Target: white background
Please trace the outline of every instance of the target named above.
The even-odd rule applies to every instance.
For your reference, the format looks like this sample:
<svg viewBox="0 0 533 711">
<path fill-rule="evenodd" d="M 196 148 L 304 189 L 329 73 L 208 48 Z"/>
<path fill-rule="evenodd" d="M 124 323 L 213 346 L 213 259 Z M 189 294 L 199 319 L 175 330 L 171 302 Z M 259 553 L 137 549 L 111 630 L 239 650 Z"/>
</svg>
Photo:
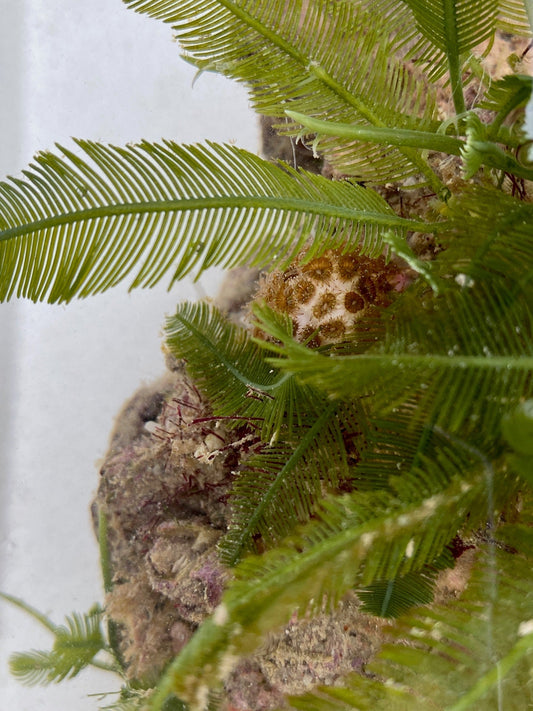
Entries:
<svg viewBox="0 0 533 711">
<path fill-rule="evenodd" d="M 0 305 L 0 590 L 22 597 L 61 624 L 66 613 L 86 610 L 102 596 L 97 550 L 87 508 L 97 485 L 98 461 L 104 454 L 114 415 L 139 385 L 163 373 L 160 326 L 179 300 L 215 293 L 221 275 L 209 273 L 200 285 L 183 284 L 168 294 L 164 285 L 154 290 L 128 294 L 125 286 L 66 307 L 16 302 Z M 235 143 L 254 152 L 258 150 L 258 129 L 243 88 L 211 74 L 202 75 L 192 87 L 195 71 L 181 59 L 169 26 L 133 12 L 117 0 L 0 0 L 0 176 L 20 173 L 37 150 L 52 148 L 56 141 L 68 145 L 71 135 L 116 143 L 165 137 L 187 142 L 209 139 Z M 0 601 L 0 711 L 93 711 L 99 700 L 86 694 L 118 690 L 120 682 L 114 676 L 92 671 L 59 686 L 26 688 L 11 680 L 6 668 L 10 652 L 50 647 L 51 635 L 23 613 Z M 109 696 L 103 703 L 110 703 L 117 697 Z"/>
</svg>

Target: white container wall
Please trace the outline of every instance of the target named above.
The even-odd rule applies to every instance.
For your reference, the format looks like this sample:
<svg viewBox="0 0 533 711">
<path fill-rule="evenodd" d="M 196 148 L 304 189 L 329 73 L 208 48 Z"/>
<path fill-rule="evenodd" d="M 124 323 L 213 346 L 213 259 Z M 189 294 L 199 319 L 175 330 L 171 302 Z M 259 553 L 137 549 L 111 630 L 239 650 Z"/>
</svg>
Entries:
<svg viewBox="0 0 533 711">
<path fill-rule="evenodd" d="M 125 285 L 97 297 L 60 307 L 14 301 L 0 307 L 0 590 L 20 597 L 61 623 L 67 613 L 87 610 L 102 597 L 97 547 L 91 527 L 89 504 L 98 482 L 98 461 L 104 454 L 115 414 L 138 386 L 162 374 L 161 326 L 178 301 L 216 292 L 221 274 L 210 272 L 198 286 L 186 281 L 168 294 L 165 284 L 151 291 L 128 292 Z M 256 152 L 259 144 L 257 121 L 243 88 L 211 73 L 202 74 L 193 85 L 195 70 L 182 59 L 170 27 L 128 9 L 118 0 L 0 0 L 0 176 L 19 173 L 38 150 L 53 148 L 55 141 L 68 146 L 71 135 L 120 144 L 141 139 L 195 142 L 207 139 L 233 143 Z M 103 672 L 83 672 L 77 679 L 48 687 L 23 687 L 9 676 L 7 664 L 11 652 L 50 648 L 50 634 L 22 612 L 0 601 L 0 708 L 21 711 L 92 711 L 117 699 L 113 694 L 103 699 L 90 695 L 116 691 L 120 685 L 117 678 Z"/>
</svg>

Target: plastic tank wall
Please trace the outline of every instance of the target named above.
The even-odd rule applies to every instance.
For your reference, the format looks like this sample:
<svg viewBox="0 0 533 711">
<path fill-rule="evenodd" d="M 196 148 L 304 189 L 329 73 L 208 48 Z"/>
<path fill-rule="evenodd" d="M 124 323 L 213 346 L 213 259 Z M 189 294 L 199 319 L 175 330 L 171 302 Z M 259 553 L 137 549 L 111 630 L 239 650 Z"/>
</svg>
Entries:
<svg viewBox="0 0 533 711">
<path fill-rule="evenodd" d="M 164 284 L 153 290 L 127 293 L 126 285 L 89 299 L 61 307 L 15 301 L 0 306 L 0 590 L 19 596 L 51 617 L 59 625 L 71 611 L 85 611 L 103 598 L 97 551 L 88 506 L 97 484 L 99 458 L 104 454 L 115 413 L 138 386 L 162 374 L 161 326 L 178 301 L 216 293 L 221 274 L 209 273 L 200 284 L 181 283 L 169 293 Z M 56 141 L 68 146 L 71 136 L 121 144 L 142 139 L 193 142 L 211 139 L 258 151 L 258 127 L 243 88 L 208 72 L 193 82 L 195 70 L 182 60 L 170 27 L 128 9 L 118 0 L 0 0 L 0 175 L 19 174 L 38 150 L 53 148 Z M 118 691 L 119 679 L 103 672 L 86 671 L 74 680 L 47 687 L 23 687 L 8 676 L 7 661 L 11 652 L 50 648 L 51 635 L 23 613 L 0 601 L 0 708 L 21 711 L 92 710 L 117 700 L 115 694 L 102 698 L 87 695 Z"/>
</svg>

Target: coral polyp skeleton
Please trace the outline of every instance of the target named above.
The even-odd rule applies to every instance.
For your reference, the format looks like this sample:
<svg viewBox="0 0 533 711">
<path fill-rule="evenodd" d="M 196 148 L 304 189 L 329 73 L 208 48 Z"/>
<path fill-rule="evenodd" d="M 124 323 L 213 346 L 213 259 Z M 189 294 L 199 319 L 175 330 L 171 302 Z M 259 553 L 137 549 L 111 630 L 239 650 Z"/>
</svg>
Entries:
<svg viewBox="0 0 533 711">
<path fill-rule="evenodd" d="M 402 289 L 402 269 L 395 263 L 386 261 L 384 255 L 374 258 L 362 255 L 358 250 L 347 252 L 335 248 L 307 262 L 301 261 L 285 272 L 274 271 L 264 276 L 257 294 L 257 300 L 263 300 L 274 309 L 292 316 L 295 338 L 313 347 L 341 342 L 354 336 L 359 322 L 377 308 L 391 304 L 394 292 Z"/>
</svg>

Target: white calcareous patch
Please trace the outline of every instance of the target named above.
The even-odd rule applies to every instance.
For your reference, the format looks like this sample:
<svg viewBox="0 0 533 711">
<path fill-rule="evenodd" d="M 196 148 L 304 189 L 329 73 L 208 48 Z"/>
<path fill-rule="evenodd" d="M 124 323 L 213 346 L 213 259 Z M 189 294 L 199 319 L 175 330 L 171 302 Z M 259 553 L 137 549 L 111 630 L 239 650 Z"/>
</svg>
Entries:
<svg viewBox="0 0 533 711">
<path fill-rule="evenodd" d="M 228 622 L 229 618 L 229 612 L 227 607 L 224 603 L 220 603 L 215 609 L 213 613 L 213 617 L 212 618 L 215 625 L 219 626 L 223 626 Z"/>
<path fill-rule="evenodd" d="M 209 452 L 213 452 L 219 450 L 224 443 L 223 439 L 219 436 L 215 434 L 208 434 L 205 438 L 204 443 L 206 448 Z"/>
<path fill-rule="evenodd" d="M 533 633 L 533 619 L 521 622 L 518 628 L 518 636 L 523 637 Z"/>
<path fill-rule="evenodd" d="M 194 699 L 192 706 L 192 708 L 198 711 L 205 709 L 208 705 L 209 699 L 209 688 L 206 684 L 202 684 L 195 690 Z M 196 678 L 194 678 L 194 682 L 196 682 Z"/>
<path fill-rule="evenodd" d="M 406 547 L 405 554 L 406 558 L 411 558 L 413 555 L 415 547 L 415 544 L 414 539 L 410 539 Z"/>
<path fill-rule="evenodd" d="M 229 676 L 236 666 L 239 660 L 239 656 L 229 651 L 222 656 L 218 665 L 218 670 L 217 674 L 219 679 L 223 681 Z"/>
<path fill-rule="evenodd" d="M 458 285 L 463 288 L 470 288 L 474 286 L 475 282 L 473 278 L 468 275 L 463 273 L 460 273 L 455 276 L 455 280 Z"/>
<path fill-rule="evenodd" d="M 374 533 L 366 533 L 361 536 L 361 542 L 363 546 L 368 548 L 373 542 L 375 535 Z"/>
<path fill-rule="evenodd" d="M 440 641 L 441 640 L 443 636 L 441 628 L 441 626 L 438 622 L 432 626 L 430 633 L 430 637 L 436 641 Z"/>
<path fill-rule="evenodd" d="M 411 636 L 416 638 L 420 638 L 424 637 L 425 633 L 426 632 L 422 629 L 418 627 L 412 627 L 409 632 Z"/>
<path fill-rule="evenodd" d="M 442 497 L 436 495 L 429 498 L 424 501 L 422 507 L 421 506 L 423 516 L 426 517 L 432 515 L 439 507 L 442 501 Z"/>
</svg>

